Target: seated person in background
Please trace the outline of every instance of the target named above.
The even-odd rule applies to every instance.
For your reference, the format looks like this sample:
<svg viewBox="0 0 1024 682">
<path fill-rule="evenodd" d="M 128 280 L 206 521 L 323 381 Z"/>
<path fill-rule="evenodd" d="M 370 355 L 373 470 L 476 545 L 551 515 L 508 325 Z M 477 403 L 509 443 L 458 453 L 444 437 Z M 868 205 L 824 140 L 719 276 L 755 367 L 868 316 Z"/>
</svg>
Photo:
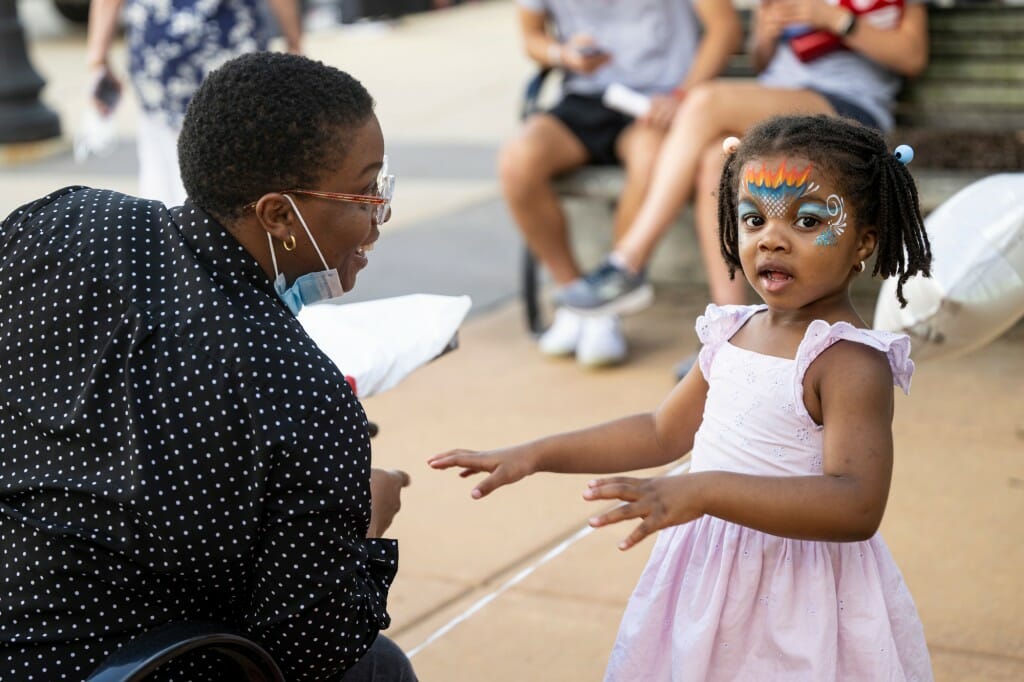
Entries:
<svg viewBox="0 0 1024 682">
<path fill-rule="evenodd" d="M 671 119 L 692 88 L 718 75 L 743 38 L 740 22 L 729 0 L 640 0 L 596 3 L 583 0 L 517 0 L 527 54 L 540 65 L 565 70 L 562 98 L 551 111 L 531 116 L 518 136 L 506 143 L 501 151 L 500 170 L 503 192 L 514 219 L 533 252 L 549 271 L 561 293 L 582 284 L 580 269 L 571 250 L 565 217 L 552 184 L 553 178 L 586 164 L 623 164 L 627 180 L 618 204 L 614 227 L 618 236 L 632 221 L 649 184 L 652 169 Z M 575 354 L 578 362 L 590 366 L 612 364 L 625 359 L 626 346 L 616 314 L 584 317 L 558 307 L 551 326 L 539 341 L 541 351 L 554 356 Z M 601 100 L 604 89 L 616 82 L 653 97 L 649 113 L 639 120 L 605 107 Z"/>
<path fill-rule="evenodd" d="M 924 69 L 928 61 L 927 16 L 924 4 L 910 0 L 900 13 L 897 5 L 888 12 L 858 16 L 848 9 L 819 0 L 764 0 L 755 13 L 752 35 L 752 55 L 760 74 L 757 81 L 715 80 L 694 87 L 679 107 L 656 164 L 649 189 L 632 222 L 623 231 L 606 263 L 585 277 L 586 289 L 565 302 L 582 313 L 613 314 L 627 306 L 634 290 L 645 285 L 644 271 L 660 239 L 689 200 L 694 198 L 696 229 L 710 290 L 710 299 L 717 305 L 746 303 L 749 292 L 743 278 L 731 279 L 719 253 L 716 194 L 724 160 L 722 145 L 726 136 L 741 136 L 753 125 L 773 115 L 821 113 L 848 117 L 884 132 L 893 126 L 892 107 L 904 76 L 914 76 Z M 839 36 L 844 47 L 803 62 L 798 58 L 786 37 L 788 27 L 814 27 Z M 692 363 L 693 356 L 676 368 L 681 377 Z"/>
<path fill-rule="evenodd" d="M 25 205 L 6 218 L 0 231 L 0 333 L 8 350 L 0 356 L 0 530 L 4 556 L 0 584 L 0 668 L 22 681 L 81 680 L 135 635 L 171 622 L 193 620 L 220 622 L 241 630 L 263 645 L 280 664 L 288 680 L 369 680 L 372 667 L 390 679 L 415 680 L 408 658 L 379 632 L 390 624 L 385 601 L 397 567 L 397 542 L 381 538 L 398 509 L 407 474 L 370 468 L 370 444 L 364 412 L 339 369 L 318 349 L 294 317 L 301 305 L 350 290 L 388 213 L 393 177 L 384 175 L 384 142 L 369 93 L 344 72 L 298 56 L 259 52 L 232 60 L 209 76 L 190 103 L 179 142 L 182 177 L 190 199 L 177 208 L 104 190 L 70 186 Z M 229 676 L 213 656 L 167 664 L 169 679 L 224 680 Z"/>
</svg>

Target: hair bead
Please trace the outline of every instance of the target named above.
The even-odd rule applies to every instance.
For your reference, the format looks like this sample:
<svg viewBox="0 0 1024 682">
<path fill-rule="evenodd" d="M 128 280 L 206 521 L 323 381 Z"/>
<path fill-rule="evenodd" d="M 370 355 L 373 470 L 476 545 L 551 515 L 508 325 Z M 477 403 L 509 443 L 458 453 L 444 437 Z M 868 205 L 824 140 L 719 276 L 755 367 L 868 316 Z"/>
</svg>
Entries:
<svg viewBox="0 0 1024 682">
<path fill-rule="evenodd" d="M 902 164 L 905 166 L 911 163 L 914 157 L 914 151 L 912 147 L 908 145 L 903 144 L 896 147 L 894 153 L 895 158 Z"/>
</svg>

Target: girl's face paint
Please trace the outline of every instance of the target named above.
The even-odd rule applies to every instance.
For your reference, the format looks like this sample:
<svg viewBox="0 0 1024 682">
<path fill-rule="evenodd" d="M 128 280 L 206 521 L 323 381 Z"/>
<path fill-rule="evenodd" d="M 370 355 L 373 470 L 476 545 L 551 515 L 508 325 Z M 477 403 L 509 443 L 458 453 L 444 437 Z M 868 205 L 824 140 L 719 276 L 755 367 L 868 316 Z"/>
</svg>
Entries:
<svg viewBox="0 0 1024 682">
<path fill-rule="evenodd" d="M 855 231 L 843 237 L 848 221 L 844 198 L 833 180 L 814 168 L 809 160 L 796 156 L 775 155 L 749 161 L 740 172 L 736 202 L 738 214 L 738 253 L 744 273 L 750 283 L 766 302 L 780 309 L 798 309 L 819 301 L 832 300 L 845 294 L 854 264 L 865 257 L 863 244 L 875 233 Z"/>
<path fill-rule="evenodd" d="M 776 218 L 785 215 L 791 203 L 805 194 L 817 190 L 819 186 L 808 180 L 812 170 L 812 165 L 808 163 L 805 167 L 800 168 L 784 159 L 776 169 L 770 169 L 763 162 L 759 169 L 752 164 L 747 166 L 743 181 L 749 194 L 757 199 L 762 205 L 765 217 Z"/>
<path fill-rule="evenodd" d="M 837 246 L 839 237 L 844 233 L 847 223 L 847 215 L 845 209 L 845 201 L 843 197 L 836 194 L 830 194 L 826 200 L 826 206 L 828 217 L 828 221 L 825 229 L 815 240 L 815 244 L 819 246 Z"/>
<path fill-rule="evenodd" d="M 744 176 L 747 192 L 761 204 L 764 218 L 780 218 L 786 215 L 791 204 L 807 194 L 816 192 L 821 187 L 809 179 L 813 169 L 812 164 L 800 165 L 784 159 L 777 168 L 770 168 L 765 162 L 759 166 L 751 164 L 746 167 Z M 798 218 L 815 219 L 826 224 L 826 229 L 815 239 L 815 244 L 821 246 L 835 246 L 846 227 L 845 199 L 837 194 L 830 194 L 823 205 L 819 200 L 799 205 Z M 739 206 L 740 222 L 744 215 L 757 210 L 750 201 L 742 201 Z"/>
</svg>

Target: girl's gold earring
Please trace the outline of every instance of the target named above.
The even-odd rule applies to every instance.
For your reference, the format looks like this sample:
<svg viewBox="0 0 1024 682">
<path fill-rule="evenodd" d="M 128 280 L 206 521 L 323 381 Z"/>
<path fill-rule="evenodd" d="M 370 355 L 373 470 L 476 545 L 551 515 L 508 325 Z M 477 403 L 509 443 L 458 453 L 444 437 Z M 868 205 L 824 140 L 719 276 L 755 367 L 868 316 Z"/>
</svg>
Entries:
<svg viewBox="0 0 1024 682">
<path fill-rule="evenodd" d="M 296 239 L 294 234 L 289 234 L 289 239 L 282 241 L 283 248 L 287 251 L 291 251 L 295 250 L 296 246 Z"/>
<path fill-rule="evenodd" d="M 864 271 L 866 267 L 865 263 L 862 259 L 854 268 L 855 270 L 858 274 L 864 272 Z"/>
</svg>

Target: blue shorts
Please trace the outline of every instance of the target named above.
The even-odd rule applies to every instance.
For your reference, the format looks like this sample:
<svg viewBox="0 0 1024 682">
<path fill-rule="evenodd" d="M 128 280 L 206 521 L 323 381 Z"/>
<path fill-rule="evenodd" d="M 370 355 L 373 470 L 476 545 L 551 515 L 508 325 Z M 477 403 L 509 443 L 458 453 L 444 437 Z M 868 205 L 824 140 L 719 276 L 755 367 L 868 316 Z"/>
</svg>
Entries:
<svg viewBox="0 0 1024 682">
<path fill-rule="evenodd" d="M 877 130 L 883 133 L 882 127 L 873 115 L 857 104 L 851 101 L 835 95 L 815 90 L 819 94 L 827 100 L 839 116 L 854 120 L 864 125 Z"/>
</svg>

